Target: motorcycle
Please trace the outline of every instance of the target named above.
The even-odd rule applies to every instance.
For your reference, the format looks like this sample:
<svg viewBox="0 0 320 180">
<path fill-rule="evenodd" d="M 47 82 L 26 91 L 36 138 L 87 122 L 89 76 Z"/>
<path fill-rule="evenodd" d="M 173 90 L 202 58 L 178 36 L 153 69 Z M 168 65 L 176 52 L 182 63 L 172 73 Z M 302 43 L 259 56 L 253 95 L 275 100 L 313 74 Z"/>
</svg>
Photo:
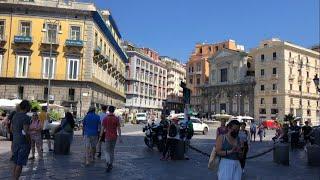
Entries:
<svg viewBox="0 0 320 180">
<path fill-rule="evenodd" d="M 159 124 L 157 124 L 151 123 L 153 124 L 148 124 L 143 128 L 143 132 L 145 133 L 144 141 L 148 148 L 153 149 L 154 146 L 157 146 L 157 150 L 158 148 L 159 152 L 163 152 L 163 151 L 165 147 L 165 143 L 167 134 L 165 133 L 163 125 Z"/>
</svg>

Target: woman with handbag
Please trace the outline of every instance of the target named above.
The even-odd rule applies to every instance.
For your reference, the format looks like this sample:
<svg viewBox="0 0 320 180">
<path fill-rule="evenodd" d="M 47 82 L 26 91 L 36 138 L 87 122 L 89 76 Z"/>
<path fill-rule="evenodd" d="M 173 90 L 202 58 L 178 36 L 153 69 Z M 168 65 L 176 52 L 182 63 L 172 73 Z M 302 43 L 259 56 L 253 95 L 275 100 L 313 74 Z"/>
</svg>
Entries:
<svg viewBox="0 0 320 180">
<path fill-rule="evenodd" d="M 220 136 L 217 139 L 215 152 L 216 150 L 216 155 L 220 157 L 221 158 L 219 163 L 218 172 L 218 179 L 221 180 L 241 180 L 242 172 L 240 163 L 239 159 L 241 150 L 240 141 L 238 137 L 240 125 L 239 121 L 235 120 L 233 120 L 228 123 L 227 127 L 228 131 L 226 135 Z"/>
</svg>

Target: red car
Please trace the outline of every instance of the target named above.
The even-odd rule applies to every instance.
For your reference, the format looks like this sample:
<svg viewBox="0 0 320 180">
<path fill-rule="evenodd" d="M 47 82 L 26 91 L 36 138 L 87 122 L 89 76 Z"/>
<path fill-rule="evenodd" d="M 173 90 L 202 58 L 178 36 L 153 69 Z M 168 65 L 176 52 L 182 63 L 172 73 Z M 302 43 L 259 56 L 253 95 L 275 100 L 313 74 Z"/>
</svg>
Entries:
<svg viewBox="0 0 320 180">
<path fill-rule="evenodd" d="M 277 121 L 275 120 L 266 120 L 262 122 L 262 124 L 265 128 L 270 129 L 277 129 L 279 126 Z"/>
</svg>

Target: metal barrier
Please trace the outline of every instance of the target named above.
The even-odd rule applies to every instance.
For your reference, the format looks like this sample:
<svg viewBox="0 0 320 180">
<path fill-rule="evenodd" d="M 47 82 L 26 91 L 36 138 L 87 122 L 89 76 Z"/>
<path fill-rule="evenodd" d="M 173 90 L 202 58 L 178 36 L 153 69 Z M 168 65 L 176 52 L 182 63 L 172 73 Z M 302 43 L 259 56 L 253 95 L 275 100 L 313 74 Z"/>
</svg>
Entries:
<svg viewBox="0 0 320 180">
<path fill-rule="evenodd" d="M 251 159 L 259 157 L 268 153 L 272 151 L 273 149 L 274 151 L 274 147 L 273 147 L 269 149 L 260 153 L 247 157 L 246 159 Z M 189 148 L 205 156 L 210 157 L 210 154 L 209 154 L 198 149 L 191 145 L 189 145 Z"/>
</svg>

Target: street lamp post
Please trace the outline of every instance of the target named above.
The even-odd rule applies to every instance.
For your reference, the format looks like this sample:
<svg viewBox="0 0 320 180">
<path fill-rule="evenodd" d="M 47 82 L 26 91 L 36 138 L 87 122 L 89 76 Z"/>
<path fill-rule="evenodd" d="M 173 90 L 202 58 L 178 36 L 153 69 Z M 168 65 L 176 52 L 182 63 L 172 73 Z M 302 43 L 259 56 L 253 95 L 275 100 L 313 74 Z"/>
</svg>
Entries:
<svg viewBox="0 0 320 180">
<path fill-rule="evenodd" d="M 53 40 L 53 33 L 49 34 L 48 29 L 49 31 L 48 24 L 52 25 L 56 25 L 56 31 L 59 31 L 58 30 L 58 21 L 56 20 L 51 20 L 53 21 L 48 20 L 47 23 L 46 30 L 47 36 L 45 37 L 48 38 L 49 37 L 48 35 L 50 35 L 49 41 L 50 41 L 50 47 L 49 56 L 49 60 L 47 64 L 48 74 L 48 88 L 47 105 L 47 113 L 49 113 L 50 109 L 49 105 L 51 90 L 51 75 L 52 73 L 50 68 L 52 57 Z M 57 32 L 56 32 L 57 35 L 58 32 Z M 45 39 L 47 40 L 49 39 Z M 53 63 L 52 64 L 53 66 Z"/>
</svg>

